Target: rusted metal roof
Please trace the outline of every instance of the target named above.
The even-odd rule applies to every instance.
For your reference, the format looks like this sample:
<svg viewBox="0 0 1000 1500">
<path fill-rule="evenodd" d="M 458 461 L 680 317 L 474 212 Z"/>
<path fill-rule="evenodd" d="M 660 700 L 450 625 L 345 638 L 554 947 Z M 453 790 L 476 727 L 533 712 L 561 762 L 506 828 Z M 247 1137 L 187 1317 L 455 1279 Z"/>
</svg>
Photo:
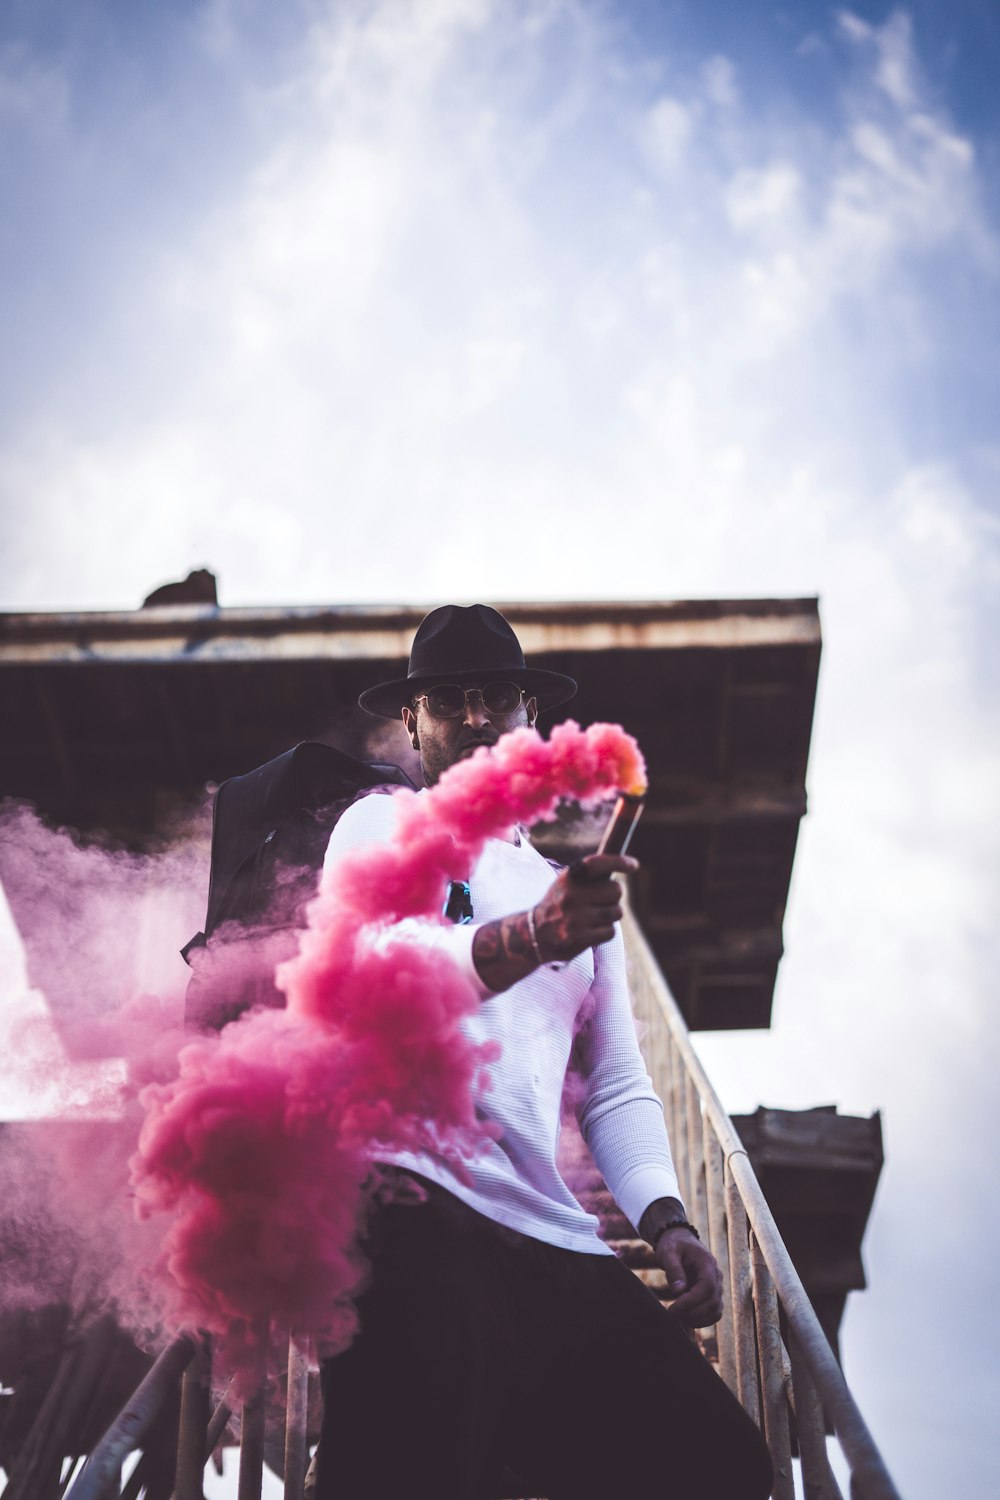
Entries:
<svg viewBox="0 0 1000 1500">
<path fill-rule="evenodd" d="M 497 604 L 515 627 L 530 661 L 577 677 L 580 695 L 553 717 L 618 721 L 637 736 L 650 764 L 650 803 L 632 848 L 644 864 L 634 892 L 636 909 L 689 1024 L 697 1029 L 768 1026 L 798 825 L 806 807 L 805 781 L 820 650 L 820 628 L 816 599 Z M 46 814 L 86 833 L 100 828 L 140 848 L 161 836 L 178 804 L 197 802 L 206 785 L 250 769 L 304 738 L 411 764 L 404 735 L 360 712 L 355 699 L 364 686 L 403 674 L 413 632 L 430 605 L 236 609 L 176 604 L 122 613 L 0 615 L 0 712 L 6 729 L 0 749 L 0 795 L 28 798 Z M 575 848 L 583 833 L 570 821 L 541 836 L 553 852 Z"/>
</svg>

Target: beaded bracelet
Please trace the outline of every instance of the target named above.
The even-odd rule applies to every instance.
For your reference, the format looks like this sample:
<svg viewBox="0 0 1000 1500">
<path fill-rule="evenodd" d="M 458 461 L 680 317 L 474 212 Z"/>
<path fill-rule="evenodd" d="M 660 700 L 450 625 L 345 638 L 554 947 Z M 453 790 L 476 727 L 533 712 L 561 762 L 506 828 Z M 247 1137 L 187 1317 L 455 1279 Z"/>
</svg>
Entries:
<svg viewBox="0 0 1000 1500">
<path fill-rule="evenodd" d="M 534 955 L 541 966 L 545 962 L 539 946 L 536 933 L 533 913 L 533 909 L 529 908 L 526 913 L 529 937 Z"/>
<path fill-rule="evenodd" d="M 654 1233 L 649 1243 L 655 1253 L 663 1236 L 668 1231 L 682 1227 L 690 1232 L 700 1241 L 700 1236 L 695 1226 L 685 1219 L 678 1219 L 660 1226 Z"/>
</svg>

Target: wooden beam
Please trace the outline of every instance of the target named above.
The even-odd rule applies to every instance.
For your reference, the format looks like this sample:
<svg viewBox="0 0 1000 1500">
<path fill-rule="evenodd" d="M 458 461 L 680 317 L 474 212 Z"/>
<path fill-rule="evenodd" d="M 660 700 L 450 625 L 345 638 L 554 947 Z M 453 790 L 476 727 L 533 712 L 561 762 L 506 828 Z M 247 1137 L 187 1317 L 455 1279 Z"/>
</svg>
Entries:
<svg viewBox="0 0 1000 1500">
<path fill-rule="evenodd" d="M 230 609 L 189 605 L 116 613 L 0 615 L 0 665 L 150 661 L 200 662 L 311 659 L 406 661 L 415 628 L 430 606 Z M 717 650 L 767 646 L 820 648 L 820 629 L 816 599 L 793 600 L 701 601 L 499 605 L 516 630 L 527 655 L 571 652 Z"/>
</svg>

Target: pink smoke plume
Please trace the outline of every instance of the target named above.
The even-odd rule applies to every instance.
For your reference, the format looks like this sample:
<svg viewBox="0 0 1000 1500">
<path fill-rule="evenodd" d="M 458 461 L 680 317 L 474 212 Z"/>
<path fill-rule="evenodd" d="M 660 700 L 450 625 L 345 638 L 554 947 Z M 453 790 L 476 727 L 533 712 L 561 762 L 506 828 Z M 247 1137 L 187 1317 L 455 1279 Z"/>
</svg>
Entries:
<svg viewBox="0 0 1000 1500">
<path fill-rule="evenodd" d="M 484 1142 L 491 1128 L 476 1117 L 475 1097 L 495 1052 L 468 1039 L 461 1025 L 478 1001 L 456 966 L 402 928 L 389 936 L 385 929 L 408 917 L 439 923 L 448 880 L 467 879 L 487 839 L 516 824 L 550 817 L 562 798 L 596 801 L 617 790 L 644 790 L 645 768 L 638 746 L 618 725 L 595 725 L 584 731 L 571 722 L 555 727 L 547 742 L 530 729 L 517 730 L 450 769 L 429 792 L 397 791 L 397 824 L 391 842 L 352 852 L 325 872 L 296 956 L 279 967 L 276 980 L 288 999 L 286 1011 L 257 1011 L 181 1051 L 177 1079 L 150 1086 L 142 1098 L 148 1112 L 132 1167 L 139 1214 L 171 1216 L 161 1265 L 165 1319 L 169 1328 L 201 1328 L 215 1335 L 222 1358 L 238 1370 L 250 1371 L 267 1321 L 285 1330 L 310 1330 L 327 1347 L 347 1344 L 355 1328 L 352 1303 L 365 1273 L 358 1247 L 373 1146 L 441 1153 L 458 1169 Z"/>
</svg>

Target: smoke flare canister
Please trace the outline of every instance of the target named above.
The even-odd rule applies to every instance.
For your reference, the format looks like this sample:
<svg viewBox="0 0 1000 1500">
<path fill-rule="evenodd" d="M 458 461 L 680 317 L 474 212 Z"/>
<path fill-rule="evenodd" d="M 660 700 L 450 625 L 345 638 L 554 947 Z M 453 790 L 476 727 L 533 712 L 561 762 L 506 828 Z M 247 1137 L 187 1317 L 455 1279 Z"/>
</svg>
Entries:
<svg viewBox="0 0 1000 1500">
<path fill-rule="evenodd" d="M 596 853 L 602 854 L 622 855 L 626 853 L 633 834 L 644 806 L 643 796 L 626 793 L 622 793 L 618 797 Z"/>
</svg>

